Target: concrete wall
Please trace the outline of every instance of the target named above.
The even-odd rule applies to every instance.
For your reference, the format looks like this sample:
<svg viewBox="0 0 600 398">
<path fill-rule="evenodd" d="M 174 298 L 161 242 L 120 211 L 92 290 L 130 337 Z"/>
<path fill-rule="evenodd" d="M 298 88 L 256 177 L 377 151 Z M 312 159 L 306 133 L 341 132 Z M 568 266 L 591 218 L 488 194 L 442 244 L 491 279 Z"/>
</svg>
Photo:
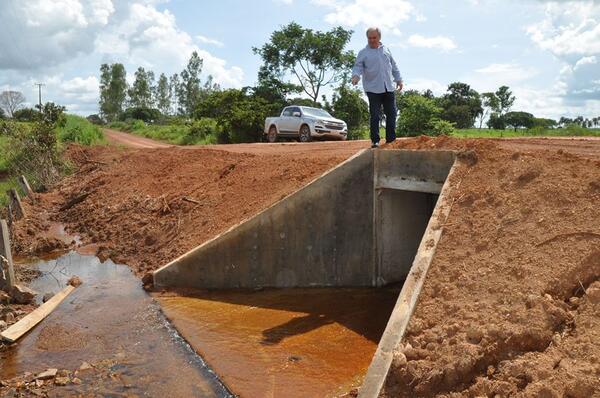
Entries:
<svg viewBox="0 0 600 398">
<path fill-rule="evenodd" d="M 365 286 L 371 284 L 371 270 L 373 247 L 373 151 L 365 150 L 346 161 L 295 193 L 285 198 L 266 210 L 168 264 L 154 273 L 155 286 L 170 286 L 208 288 L 299 287 L 318 286 Z"/>
</svg>

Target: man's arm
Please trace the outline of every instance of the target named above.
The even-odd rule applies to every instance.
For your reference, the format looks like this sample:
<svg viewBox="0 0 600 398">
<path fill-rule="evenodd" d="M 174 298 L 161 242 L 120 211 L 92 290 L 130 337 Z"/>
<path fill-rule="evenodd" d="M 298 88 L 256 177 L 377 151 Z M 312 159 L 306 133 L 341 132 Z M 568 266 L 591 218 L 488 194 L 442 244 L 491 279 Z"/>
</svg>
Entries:
<svg viewBox="0 0 600 398">
<path fill-rule="evenodd" d="M 398 90 L 402 90 L 403 85 L 403 81 L 400 73 L 396 63 L 391 53 L 392 52 L 389 52 L 389 56 L 391 64 L 392 70 L 392 74 L 395 82 L 396 82 Z"/>
<path fill-rule="evenodd" d="M 352 84 L 355 85 L 359 82 L 364 70 L 364 52 L 361 50 L 358 54 L 356 58 L 354 66 L 352 70 Z"/>
</svg>

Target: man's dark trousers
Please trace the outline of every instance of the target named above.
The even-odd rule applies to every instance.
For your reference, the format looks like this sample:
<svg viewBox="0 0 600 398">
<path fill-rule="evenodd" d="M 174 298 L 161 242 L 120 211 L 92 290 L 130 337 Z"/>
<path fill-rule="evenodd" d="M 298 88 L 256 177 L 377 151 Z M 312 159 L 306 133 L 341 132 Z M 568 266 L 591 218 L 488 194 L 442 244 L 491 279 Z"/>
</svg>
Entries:
<svg viewBox="0 0 600 398">
<path fill-rule="evenodd" d="M 395 94 L 392 90 L 391 92 L 378 93 L 366 92 L 369 101 L 370 117 L 370 136 L 372 143 L 379 143 L 380 139 L 379 132 L 379 127 L 381 108 L 382 104 L 386 116 L 386 141 L 389 142 L 393 141 L 396 137 L 395 135 L 397 111 L 395 98 Z"/>
</svg>

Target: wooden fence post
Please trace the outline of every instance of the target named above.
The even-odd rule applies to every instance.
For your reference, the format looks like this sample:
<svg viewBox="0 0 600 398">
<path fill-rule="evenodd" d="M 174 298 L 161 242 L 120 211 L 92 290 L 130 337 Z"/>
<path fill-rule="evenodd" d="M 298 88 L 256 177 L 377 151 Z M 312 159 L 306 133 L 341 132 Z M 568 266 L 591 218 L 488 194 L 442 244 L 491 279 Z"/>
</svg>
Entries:
<svg viewBox="0 0 600 398">
<path fill-rule="evenodd" d="M 18 182 L 22 190 L 25 194 L 25 195 L 29 197 L 33 204 L 34 201 L 34 197 L 33 192 L 25 176 L 23 175 L 22 175 L 17 178 L 17 182 Z"/>
<path fill-rule="evenodd" d="M 9 190 L 8 189 L 7 193 L 9 197 L 9 200 L 12 205 L 12 208 L 14 212 L 14 217 L 13 217 L 15 221 L 25 217 L 25 211 L 24 211 L 20 197 L 16 189 L 13 188 Z"/>
<path fill-rule="evenodd" d="M 4 258 L 0 258 L 2 267 L 2 271 L 3 276 L 0 280 L 3 289 L 10 292 L 16 283 L 14 273 L 9 236 L 9 229 L 6 220 L 2 219 L 0 222 L 0 255 Z"/>
</svg>

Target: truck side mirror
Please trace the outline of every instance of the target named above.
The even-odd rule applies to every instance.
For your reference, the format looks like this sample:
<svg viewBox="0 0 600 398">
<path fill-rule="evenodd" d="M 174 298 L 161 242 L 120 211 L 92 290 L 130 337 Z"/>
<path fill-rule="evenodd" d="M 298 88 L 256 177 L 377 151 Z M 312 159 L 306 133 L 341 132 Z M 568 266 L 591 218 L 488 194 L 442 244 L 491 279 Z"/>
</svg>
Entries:
<svg viewBox="0 0 600 398">
<path fill-rule="evenodd" d="M 295 117 L 299 117 L 301 116 L 300 112 L 293 112 L 293 116 Z"/>
</svg>

